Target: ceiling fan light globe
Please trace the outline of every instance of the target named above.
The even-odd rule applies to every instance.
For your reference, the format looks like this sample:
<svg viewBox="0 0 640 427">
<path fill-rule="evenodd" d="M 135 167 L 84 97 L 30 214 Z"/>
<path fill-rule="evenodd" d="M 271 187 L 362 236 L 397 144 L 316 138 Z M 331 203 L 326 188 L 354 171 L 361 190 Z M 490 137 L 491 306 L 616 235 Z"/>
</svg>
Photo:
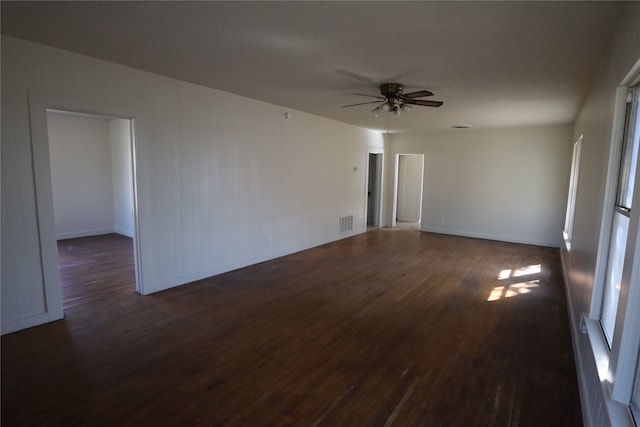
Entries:
<svg viewBox="0 0 640 427">
<path fill-rule="evenodd" d="M 401 108 L 403 112 L 407 113 L 411 111 L 411 107 L 410 105 L 405 103 L 401 105 Z"/>
<path fill-rule="evenodd" d="M 391 109 L 390 103 L 386 102 L 379 107 L 383 112 L 388 113 Z"/>
</svg>

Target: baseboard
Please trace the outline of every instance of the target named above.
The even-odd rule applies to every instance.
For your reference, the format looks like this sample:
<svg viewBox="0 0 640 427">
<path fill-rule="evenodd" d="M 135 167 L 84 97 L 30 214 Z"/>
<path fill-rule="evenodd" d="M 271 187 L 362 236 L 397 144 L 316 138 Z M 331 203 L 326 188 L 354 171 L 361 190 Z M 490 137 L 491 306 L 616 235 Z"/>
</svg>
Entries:
<svg viewBox="0 0 640 427">
<path fill-rule="evenodd" d="M 39 314 L 7 322 L 3 322 L 1 326 L 1 330 L 0 334 L 3 335 L 15 332 L 32 327 L 47 323 L 50 321 L 48 313 Z"/>
<path fill-rule="evenodd" d="M 130 230 L 119 228 L 115 228 L 113 232 L 126 237 L 133 238 L 134 236 L 133 232 L 130 231 Z"/>
<path fill-rule="evenodd" d="M 566 252 L 562 247 L 560 250 L 561 268 L 569 321 L 571 339 L 574 356 L 574 362 L 576 366 L 576 376 L 578 381 L 578 385 L 583 423 L 585 427 L 596 427 L 591 418 L 591 413 L 587 405 L 589 396 L 586 378 L 584 376 L 584 363 L 582 358 L 582 354 L 579 350 L 579 336 L 580 330 L 579 325 L 576 325 L 571 295 L 569 285 L 567 266 L 568 262 L 566 256 Z"/>
<path fill-rule="evenodd" d="M 598 321 L 590 319 L 585 313 L 575 317 L 568 278 L 568 262 L 566 250 L 561 249 L 561 266 L 565 288 L 565 293 L 567 301 L 567 308 L 569 313 L 572 342 L 576 367 L 583 422 L 586 427 L 600 427 L 604 426 L 627 427 L 634 427 L 635 425 L 628 405 L 613 400 L 606 381 L 609 352 L 604 341 L 596 338 L 602 334 Z M 584 333 L 589 349 L 586 354 L 579 351 L 580 347 L 580 337 Z M 601 397 L 603 404 L 594 405 L 591 398 L 597 396 L 598 401 Z M 575 324 L 578 317 L 581 323 Z M 588 377 L 594 375 L 593 379 Z"/>
<path fill-rule="evenodd" d="M 59 240 L 69 239 L 76 238 L 101 235 L 108 234 L 118 232 L 113 229 L 95 229 L 97 230 L 73 231 L 75 232 L 60 233 L 56 235 L 56 239 Z M 118 233 L 121 234 L 123 233 Z"/>
<path fill-rule="evenodd" d="M 544 240 L 526 239 L 509 236 L 493 235 L 489 234 L 472 232 L 438 228 L 434 227 L 421 228 L 421 231 L 430 232 L 438 234 L 452 235 L 456 236 L 482 239 L 489 240 L 531 245 L 538 246 L 555 248 L 559 248 L 559 242 L 552 242 Z"/>
<path fill-rule="evenodd" d="M 142 287 L 145 295 L 151 294 L 221 274 L 263 262 L 272 260 L 298 252 L 306 250 L 354 236 L 366 232 L 366 229 L 357 229 L 355 230 L 327 237 L 305 244 L 286 248 L 237 261 L 177 277 L 167 280 L 155 282 L 150 285 L 151 290 L 149 291 L 146 285 Z"/>
</svg>

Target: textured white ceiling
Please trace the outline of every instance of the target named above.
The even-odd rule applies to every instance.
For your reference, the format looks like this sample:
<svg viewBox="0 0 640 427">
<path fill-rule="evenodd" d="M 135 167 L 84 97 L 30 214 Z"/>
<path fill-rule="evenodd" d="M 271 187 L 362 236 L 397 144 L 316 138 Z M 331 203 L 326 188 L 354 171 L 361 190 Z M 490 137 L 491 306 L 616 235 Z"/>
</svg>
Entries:
<svg viewBox="0 0 640 427">
<path fill-rule="evenodd" d="M 2 33 L 299 110 L 368 128 L 397 131 L 443 130 L 462 123 L 480 128 L 530 126 L 573 123 L 606 48 L 622 4 L 618 2 L 310 2 L 2 2 Z M 385 82 L 404 83 L 407 91 L 427 89 L 435 93 L 431 99 L 445 101 L 441 108 L 417 107 L 403 117 L 372 117 L 373 104 L 343 109 L 339 106 L 369 100 L 351 92 L 378 94 L 378 84 Z"/>
</svg>

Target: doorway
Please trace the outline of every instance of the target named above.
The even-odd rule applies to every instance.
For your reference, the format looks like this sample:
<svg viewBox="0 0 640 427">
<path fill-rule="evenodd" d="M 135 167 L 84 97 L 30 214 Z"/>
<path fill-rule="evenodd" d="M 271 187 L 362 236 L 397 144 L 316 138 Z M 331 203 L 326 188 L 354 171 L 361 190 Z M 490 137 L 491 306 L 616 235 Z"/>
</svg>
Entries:
<svg viewBox="0 0 640 427">
<path fill-rule="evenodd" d="M 134 245 L 135 225 L 132 120 L 48 108 L 46 112 L 55 233 L 58 251 L 58 263 L 63 311 L 91 300 L 103 299 L 120 292 L 138 292 L 135 270 Z"/>
<path fill-rule="evenodd" d="M 369 148 L 367 161 L 366 206 L 365 216 L 367 228 L 374 227 L 379 228 L 382 224 L 382 199 L 383 177 L 384 153 L 381 149 Z"/>
<path fill-rule="evenodd" d="M 397 154 L 395 161 L 395 174 L 394 197 L 392 227 L 397 227 L 415 229 L 419 229 L 421 220 L 422 210 L 423 177 L 424 171 L 424 155 L 420 154 Z"/>
</svg>

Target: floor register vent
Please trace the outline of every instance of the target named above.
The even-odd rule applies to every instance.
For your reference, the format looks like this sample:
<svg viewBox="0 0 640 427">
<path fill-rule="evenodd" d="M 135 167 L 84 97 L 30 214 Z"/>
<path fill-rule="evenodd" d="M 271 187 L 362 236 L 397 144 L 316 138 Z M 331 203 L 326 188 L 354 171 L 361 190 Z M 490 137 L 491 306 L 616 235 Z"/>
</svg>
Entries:
<svg viewBox="0 0 640 427">
<path fill-rule="evenodd" d="M 353 215 L 347 215 L 349 216 L 344 216 L 339 218 L 339 233 L 343 233 L 348 232 L 353 230 Z"/>
</svg>

